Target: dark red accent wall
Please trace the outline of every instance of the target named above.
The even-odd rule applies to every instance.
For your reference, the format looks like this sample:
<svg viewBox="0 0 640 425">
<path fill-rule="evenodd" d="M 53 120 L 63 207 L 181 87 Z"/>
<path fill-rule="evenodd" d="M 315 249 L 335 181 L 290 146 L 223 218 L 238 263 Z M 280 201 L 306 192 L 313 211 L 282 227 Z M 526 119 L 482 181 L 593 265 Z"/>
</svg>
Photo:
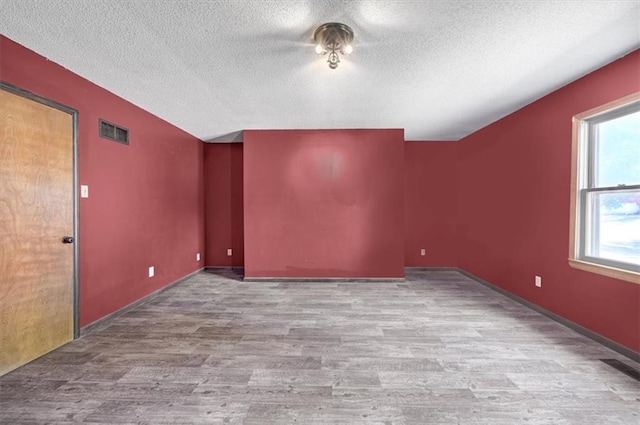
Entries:
<svg viewBox="0 0 640 425">
<path fill-rule="evenodd" d="M 404 135 L 401 129 L 379 130 L 304 130 L 244 131 L 244 183 L 245 273 L 246 277 L 338 277 L 391 278 L 404 276 L 403 182 Z"/>
<path fill-rule="evenodd" d="M 495 123 L 461 140 L 457 149 L 458 199 L 458 263 L 459 267 L 612 340 L 640 352 L 640 286 L 571 268 L 568 264 L 571 162 L 571 124 L 573 115 L 640 90 L 640 51 L 635 52 L 564 87 Z M 534 275 L 542 276 L 542 289 L 534 286 Z"/>
<path fill-rule="evenodd" d="M 206 252 L 205 265 L 216 267 L 244 267 L 243 180 L 243 143 L 227 143 L 215 144 L 207 143 L 204 148 L 206 238 Z M 227 249 L 232 249 L 232 256 L 227 256 Z"/>
<path fill-rule="evenodd" d="M 404 251 L 406 267 L 453 267 L 457 265 L 456 226 L 457 222 L 456 211 L 457 198 L 456 189 L 456 155 L 457 143 L 436 141 L 405 142 L 405 152 L 404 171 L 405 181 L 404 188 L 405 192 L 404 205 L 405 245 Z M 425 249 L 425 255 L 421 256 L 421 249 Z"/>
<path fill-rule="evenodd" d="M 204 253 L 203 143 L 194 137 L 35 53 L 0 35 L 0 79 L 23 89 L 78 110 L 79 114 L 79 183 L 89 186 L 89 199 L 80 199 L 79 239 L 80 325 L 84 326 L 200 268 L 204 262 L 196 262 L 196 252 Z M 130 145 L 126 146 L 98 137 L 98 121 L 100 117 L 130 130 Z M 148 266 L 155 266 L 155 278 L 148 278 Z"/>
</svg>

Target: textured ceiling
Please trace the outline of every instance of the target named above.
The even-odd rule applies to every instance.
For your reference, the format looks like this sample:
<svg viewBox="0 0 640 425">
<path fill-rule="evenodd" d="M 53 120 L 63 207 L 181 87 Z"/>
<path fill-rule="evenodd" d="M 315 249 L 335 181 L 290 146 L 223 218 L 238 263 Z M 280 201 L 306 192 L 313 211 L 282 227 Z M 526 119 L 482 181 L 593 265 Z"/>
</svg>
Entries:
<svg viewBox="0 0 640 425">
<path fill-rule="evenodd" d="M 457 140 L 548 93 L 640 47 L 640 1 L 455 1 L 343 1 L 339 0 L 273 1 L 68 0 L 62 1 L 0 0 L 0 29 L 1 33 L 203 140 L 229 140 L 242 129 L 371 128 L 404 128 L 406 140 Z M 315 54 L 311 36 L 316 25 L 335 20 L 351 26 L 355 33 L 354 52 L 331 71 L 324 58 Z"/>
</svg>

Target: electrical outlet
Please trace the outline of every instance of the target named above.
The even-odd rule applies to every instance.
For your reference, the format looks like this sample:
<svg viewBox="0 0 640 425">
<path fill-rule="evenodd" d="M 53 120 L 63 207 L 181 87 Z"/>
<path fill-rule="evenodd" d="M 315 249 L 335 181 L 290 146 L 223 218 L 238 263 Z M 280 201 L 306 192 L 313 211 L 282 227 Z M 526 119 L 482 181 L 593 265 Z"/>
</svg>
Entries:
<svg viewBox="0 0 640 425">
<path fill-rule="evenodd" d="M 201 253 L 197 253 L 196 256 L 196 261 L 200 261 L 200 257 L 201 259 L 200 254 Z"/>
<path fill-rule="evenodd" d="M 542 278 L 539 276 L 535 276 L 535 286 L 540 288 L 542 285 Z"/>
<path fill-rule="evenodd" d="M 232 249 L 230 248 L 228 249 L 227 250 L 227 256 L 232 256 Z"/>
<path fill-rule="evenodd" d="M 150 278 L 154 277 L 155 273 L 155 271 L 154 266 L 150 266 L 148 270 L 148 277 Z"/>
<path fill-rule="evenodd" d="M 422 248 L 424 249 L 421 249 L 420 254 L 421 256 L 425 256 L 426 254 L 426 249 Z"/>
</svg>

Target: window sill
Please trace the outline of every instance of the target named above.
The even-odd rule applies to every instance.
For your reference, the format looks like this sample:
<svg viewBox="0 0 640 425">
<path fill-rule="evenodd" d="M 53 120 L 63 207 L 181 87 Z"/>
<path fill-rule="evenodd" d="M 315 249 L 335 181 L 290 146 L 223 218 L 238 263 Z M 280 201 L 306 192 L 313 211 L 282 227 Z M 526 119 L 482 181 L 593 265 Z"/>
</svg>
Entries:
<svg viewBox="0 0 640 425">
<path fill-rule="evenodd" d="M 630 271 L 587 262 L 573 259 L 569 259 L 569 265 L 574 268 L 598 274 L 622 280 L 640 285 L 640 273 Z"/>
</svg>

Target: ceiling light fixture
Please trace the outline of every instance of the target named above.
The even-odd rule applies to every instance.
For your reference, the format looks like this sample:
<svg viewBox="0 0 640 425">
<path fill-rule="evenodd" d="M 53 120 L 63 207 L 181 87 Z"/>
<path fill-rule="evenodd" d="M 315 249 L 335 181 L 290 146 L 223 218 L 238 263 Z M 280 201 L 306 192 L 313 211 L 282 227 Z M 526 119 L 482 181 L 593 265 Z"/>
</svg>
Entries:
<svg viewBox="0 0 640 425">
<path fill-rule="evenodd" d="M 327 61 L 331 69 L 336 69 L 340 60 L 338 53 L 345 55 L 351 54 L 353 50 L 352 44 L 354 36 L 353 30 L 347 25 L 340 23 L 325 23 L 320 26 L 314 31 L 313 38 L 316 44 L 315 50 L 317 54 L 328 55 Z"/>
</svg>

